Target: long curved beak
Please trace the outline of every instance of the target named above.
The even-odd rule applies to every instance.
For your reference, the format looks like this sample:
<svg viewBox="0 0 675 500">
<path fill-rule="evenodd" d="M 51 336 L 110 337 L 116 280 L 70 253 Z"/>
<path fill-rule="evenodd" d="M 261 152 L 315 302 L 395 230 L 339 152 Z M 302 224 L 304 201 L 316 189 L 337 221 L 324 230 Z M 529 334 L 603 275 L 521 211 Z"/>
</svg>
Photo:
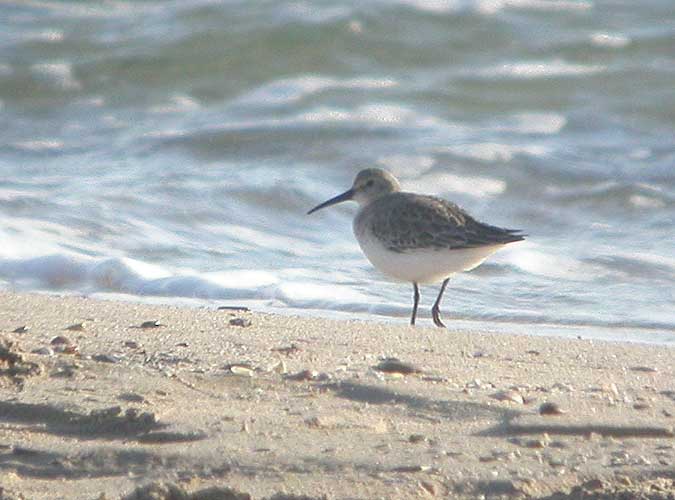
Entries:
<svg viewBox="0 0 675 500">
<path fill-rule="evenodd" d="M 309 211 L 308 210 L 307 215 L 314 213 L 314 212 L 326 207 L 346 201 L 352 200 L 354 193 L 354 189 L 349 189 L 349 190 L 322 203 L 318 205 Z"/>
</svg>

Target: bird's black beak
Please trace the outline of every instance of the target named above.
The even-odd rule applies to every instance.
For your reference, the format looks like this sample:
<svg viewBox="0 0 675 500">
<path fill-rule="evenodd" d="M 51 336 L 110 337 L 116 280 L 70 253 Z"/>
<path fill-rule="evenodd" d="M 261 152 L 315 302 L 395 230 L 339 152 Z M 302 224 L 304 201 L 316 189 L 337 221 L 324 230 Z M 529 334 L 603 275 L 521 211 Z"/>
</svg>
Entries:
<svg viewBox="0 0 675 500">
<path fill-rule="evenodd" d="M 307 215 L 314 213 L 314 212 L 326 207 L 346 201 L 352 200 L 354 193 L 354 189 L 349 189 L 349 190 L 322 203 L 318 205 L 309 211 L 308 210 Z"/>
</svg>

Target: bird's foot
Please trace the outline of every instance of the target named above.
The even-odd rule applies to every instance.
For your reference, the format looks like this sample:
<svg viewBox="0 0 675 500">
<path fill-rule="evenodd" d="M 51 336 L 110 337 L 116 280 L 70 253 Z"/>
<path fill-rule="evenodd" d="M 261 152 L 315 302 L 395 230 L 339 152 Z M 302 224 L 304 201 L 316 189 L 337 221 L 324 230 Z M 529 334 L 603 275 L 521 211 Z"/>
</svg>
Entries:
<svg viewBox="0 0 675 500">
<path fill-rule="evenodd" d="M 434 324 L 438 327 L 443 328 L 447 328 L 445 324 L 443 322 L 440 317 L 440 310 L 437 308 L 432 308 L 432 316 Z"/>
</svg>

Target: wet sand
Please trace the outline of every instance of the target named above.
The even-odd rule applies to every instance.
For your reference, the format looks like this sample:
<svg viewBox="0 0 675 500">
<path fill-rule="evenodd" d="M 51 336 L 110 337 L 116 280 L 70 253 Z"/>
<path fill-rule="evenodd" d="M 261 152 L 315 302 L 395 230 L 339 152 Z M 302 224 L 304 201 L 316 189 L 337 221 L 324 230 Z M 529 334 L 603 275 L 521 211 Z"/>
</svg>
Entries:
<svg viewBox="0 0 675 500">
<path fill-rule="evenodd" d="M 675 349 L 664 346 L 473 333 L 448 330 L 371 322 L 289 317 L 232 310 L 198 309 L 29 294 L 0 293 L 0 483 L 6 498 L 118 499 L 147 484 L 175 491 L 155 498 L 178 498 L 176 491 L 204 493 L 211 486 L 229 487 L 252 499 L 298 495 L 339 499 L 480 498 L 611 498 L 615 494 L 648 494 L 643 498 L 673 498 L 675 473 Z M 138 489 L 135 498 L 150 497 Z"/>
</svg>

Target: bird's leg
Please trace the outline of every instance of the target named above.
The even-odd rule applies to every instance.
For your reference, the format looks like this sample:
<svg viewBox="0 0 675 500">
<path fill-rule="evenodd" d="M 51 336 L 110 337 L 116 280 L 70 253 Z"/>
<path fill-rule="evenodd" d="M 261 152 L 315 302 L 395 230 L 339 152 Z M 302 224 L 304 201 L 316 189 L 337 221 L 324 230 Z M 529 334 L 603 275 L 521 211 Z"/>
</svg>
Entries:
<svg viewBox="0 0 675 500">
<path fill-rule="evenodd" d="M 439 327 L 445 328 L 445 324 L 441 321 L 440 316 L 440 303 L 444 292 L 450 278 L 446 278 L 443 282 L 438 296 L 432 308 L 432 316 L 434 324 Z"/>
<path fill-rule="evenodd" d="M 414 301 L 411 319 L 410 323 L 411 325 L 415 325 L 415 323 L 420 295 L 418 285 L 415 281 L 413 284 L 414 290 Z"/>
</svg>

